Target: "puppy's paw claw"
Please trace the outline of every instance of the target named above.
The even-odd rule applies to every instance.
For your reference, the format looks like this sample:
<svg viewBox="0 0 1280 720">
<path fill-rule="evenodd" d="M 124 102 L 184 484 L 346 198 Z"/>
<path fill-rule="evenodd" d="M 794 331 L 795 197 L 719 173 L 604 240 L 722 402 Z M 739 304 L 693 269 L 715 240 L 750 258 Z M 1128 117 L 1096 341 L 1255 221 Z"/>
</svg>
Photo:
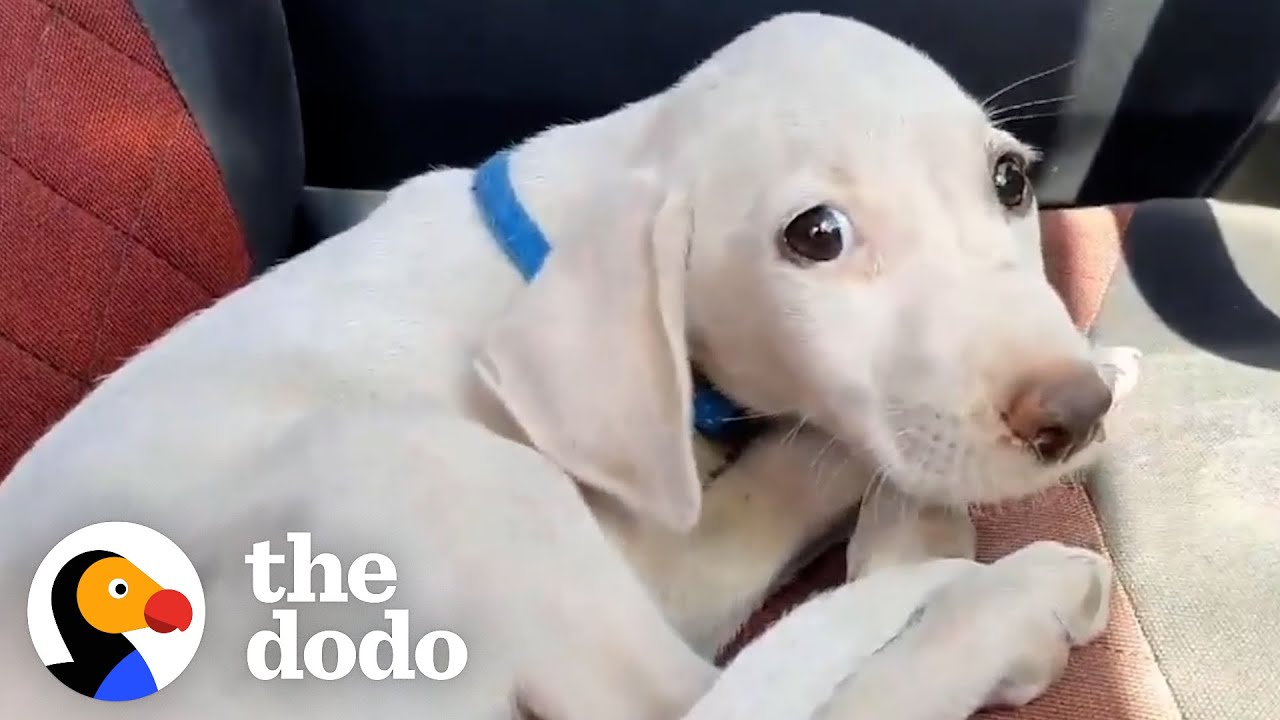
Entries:
<svg viewBox="0 0 1280 720">
<path fill-rule="evenodd" d="M 1140 361 L 1143 355 L 1137 348 L 1126 346 L 1101 346 L 1094 348 L 1092 354 L 1094 363 L 1104 380 L 1111 387 L 1113 398 L 1113 407 L 1133 392 L 1140 377 Z"/>
<path fill-rule="evenodd" d="M 1112 569 L 1109 561 L 1095 553 L 1081 550 L 1068 561 L 1075 564 L 1073 570 L 1076 574 L 1075 586 L 1065 599 L 1057 619 L 1062 625 L 1071 644 L 1076 647 L 1088 644 L 1102 635 L 1108 625 L 1112 587 Z"/>
</svg>

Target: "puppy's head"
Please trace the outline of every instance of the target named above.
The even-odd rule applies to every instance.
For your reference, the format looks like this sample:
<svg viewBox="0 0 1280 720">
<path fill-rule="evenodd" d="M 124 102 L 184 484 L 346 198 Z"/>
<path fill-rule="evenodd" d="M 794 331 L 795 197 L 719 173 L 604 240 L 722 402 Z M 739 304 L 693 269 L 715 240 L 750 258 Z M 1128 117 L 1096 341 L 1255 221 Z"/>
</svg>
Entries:
<svg viewBox="0 0 1280 720">
<path fill-rule="evenodd" d="M 1087 345 L 1042 272 L 1035 199 L 1026 175 L 1035 153 L 989 120 L 982 108 L 930 59 L 899 41 L 857 22 L 813 14 L 792 14 L 768 21 L 740 36 L 670 90 L 633 111 L 648 114 L 629 161 L 655 170 L 657 179 L 643 190 L 606 189 L 575 230 L 562 237 L 547 266 L 486 349 L 486 377 L 534 443 L 584 481 L 683 526 L 697 515 L 699 491 L 689 456 L 689 357 L 727 394 L 754 411 L 803 417 L 866 453 L 903 490 L 937 502 L 965 503 L 1030 493 L 1086 462 L 1111 394 L 1089 361 Z M 548 352 L 547 334 L 575 338 Z"/>
<path fill-rule="evenodd" d="M 814 15 L 790 15 L 759 26 L 689 77 L 671 96 L 657 126 L 671 175 L 691 183 L 694 226 L 688 274 L 689 333 L 695 358 L 726 392 L 757 411 L 799 414 L 867 452 L 902 489 L 936 501 L 957 503 L 998 499 L 1034 491 L 1087 461 L 1111 394 L 1089 361 L 1088 346 L 1043 273 L 1035 199 L 1026 173 L 1036 154 L 990 121 L 983 109 L 931 60 L 904 44 L 865 25 Z"/>
</svg>

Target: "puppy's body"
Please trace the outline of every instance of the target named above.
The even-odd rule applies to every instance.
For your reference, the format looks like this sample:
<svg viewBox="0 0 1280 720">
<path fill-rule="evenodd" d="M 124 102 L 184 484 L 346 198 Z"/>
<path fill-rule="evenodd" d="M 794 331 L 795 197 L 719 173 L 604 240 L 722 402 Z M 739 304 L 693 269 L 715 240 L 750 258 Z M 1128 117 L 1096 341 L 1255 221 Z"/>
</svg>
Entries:
<svg viewBox="0 0 1280 720">
<path fill-rule="evenodd" d="M 929 502 L 960 503 L 1032 492 L 1088 459 L 1087 451 L 1046 466 L 1004 435 L 997 408 L 1015 380 L 1050 361 L 1086 364 L 1088 349 L 1035 265 L 1034 205 L 1005 213 L 989 196 L 991 143 L 1022 154 L 934 64 L 891 38 L 856 23 L 800 14 L 771 21 L 738 40 L 672 90 L 591 122 L 550 130 L 516 149 L 514 187 L 556 250 L 529 289 L 481 221 L 470 192 L 471 170 L 441 170 L 407 181 L 368 219 L 187 320 L 110 377 L 36 445 L 0 487 L 0 578 L 29 578 L 44 553 L 71 530 L 106 519 L 140 522 L 167 534 L 191 556 L 207 589 L 209 622 L 197 660 L 171 688 L 127 708 L 130 717 L 323 716 L 507 718 L 514 698 L 547 720 L 678 717 L 715 678 L 709 660 L 790 562 L 856 506 L 873 471 L 887 472 L 907 493 Z M 468 640 L 471 659 L 462 677 L 448 682 L 255 684 L 244 671 L 244 644 L 255 629 L 271 626 L 270 609 L 252 599 L 243 555 L 260 539 L 283 541 L 284 530 L 310 530 L 320 551 L 386 553 L 401 567 L 395 607 L 408 607 L 418 633 L 445 627 Z M 765 438 L 703 492 L 688 431 L 690 357 L 731 395 L 760 412 L 806 418 L 819 429 Z M 26 583 L 0 589 L 0 675 L 8 708 L 72 719 L 104 712 L 61 688 L 30 651 L 24 622 Z M 816 266 L 779 259 L 778 225 L 815 202 L 845 203 L 858 228 L 838 262 Z M 383 624 L 380 606 L 304 610 L 314 628 L 337 628 L 355 637 Z"/>
<path fill-rule="evenodd" d="M 604 502 L 607 531 L 626 555 L 619 554 L 566 477 L 534 452 L 485 430 L 516 432 L 480 388 L 472 367 L 480 341 L 525 283 L 471 211 L 470 170 L 445 170 L 412 179 L 393 191 L 371 217 L 185 322 L 106 380 L 35 447 L 0 487 L 0 577 L 30 578 L 43 554 L 67 533 L 94 522 L 125 519 L 158 529 L 184 548 L 200 572 L 208 597 L 208 625 L 199 655 L 176 685 L 129 709 L 133 716 L 224 717 L 237 708 L 265 716 L 357 716 L 377 708 L 380 717 L 507 718 L 517 688 L 550 720 L 649 717 L 656 706 L 677 713 L 711 681 L 713 667 L 684 644 L 628 567 L 627 556 L 650 578 L 672 621 L 710 657 L 755 607 L 784 564 L 846 513 L 861 492 L 860 481 L 788 489 L 792 474 L 808 466 L 823 443 L 807 433 L 785 444 L 767 443 L 754 453 L 762 470 L 743 462 L 712 488 L 700 532 L 713 539 L 707 543 L 630 519 Z M 255 630 L 272 626 L 269 609 L 251 598 L 243 556 L 258 539 L 282 543 L 284 530 L 305 530 L 348 561 L 361 551 L 383 552 L 398 562 L 403 580 L 392 605 L 411 608 L 415 623 L 456 631 L 470 643 L 470 664 L 462 678 L 448 682 L 382 683 L 353 689 L 354 677 L 331 688 L 310 680 L 296 693 L 276 682 L 245 696 L 244 645 Z M 0 667 L 7 702 L 69 718 L 103 711 L 62 689 L 35 657 L 24 627 L 25 582 L 3 590 Z M 539 154 L 567 160 L 608 148 L 611 126 L 628 122 L 626 114 L 544 135 L 520 151 L 520 166 Z M 355 637 L 385 625 L 379 607 L 348 606 L 316 615 L 314 629 L 336 627 Z M 563 181 L 544 176 L 519 183 L 529 203 L 553 208 Z M 548 159 L 558 177 L 588 172 Z M 554 243 L 557 223 L 548 211 L 539 216 Z M 830 449 L 827 469 L 841 461 L 839 449 Z"/>
</svg>

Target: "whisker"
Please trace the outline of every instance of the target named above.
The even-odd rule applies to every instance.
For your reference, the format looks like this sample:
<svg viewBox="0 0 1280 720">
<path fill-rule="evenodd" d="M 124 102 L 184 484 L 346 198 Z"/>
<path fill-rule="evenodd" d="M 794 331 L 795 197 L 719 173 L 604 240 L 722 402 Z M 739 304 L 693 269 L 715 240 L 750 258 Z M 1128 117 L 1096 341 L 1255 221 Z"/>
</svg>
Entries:
<svg viewBox="0 0 1280 720">
<path fill-rule="evenodd" d="M 884 469 L 877 469 L 873 475 L 864 494 L 860 510 L 860 514 L 870 506 L 869 521 L 873 522 L 877 519 L 879 511 L 878 504 L 876 501 L 881 491 L 885 476 Z"/>
<path fill-rule="evenodd" d="M 806 415 L 801 417 L 786 435 L 782 439 L 781 444 L 786 445 L 793 441 L 797 437 L 803 426 L 807 423 L 810 416 Z"/>
<path fill-rule="evenodd" d="M 990 95 L 980 103 L 981 108 L 987 109 L 990 103 L 1007 93 L 1025 84 L 1069 68 L 1077 62 L 1073 59 L 1059 65 L 1037 73 L 1024 77 L 1001 88 Z"/>
<path fill-rule="evenodd" d="M 1011 117 L 1004 117 L 993 120 L 993 125 L 1000 127 L 1008 123 L 1033 119 L 1058 116 L 1062 112 L 1033 113 L 1018 115 Z"/>
<path fill-rule="evenodd" d="M 887 480 L 887 474 L 882 471 L 876 475 L 874 484 L 868 494 L 867 502 L 870 507 L 871 522 L 877 524 L 879 523 L 884 513 L 882 498 Z"/>
<path fill-rule="evenodd" d="M 775 418 L 780 416 L 784 413 L 747 413 L 727 418 L 724 419 L 724 422 L 735 422 L 759 419 L 766 419 Z"/>
<path fill-rule="evenodd" d="M 1016 110 L 1068 101 L 1074 99 L 1075 95 L 1062 95 L 1062 96 L 1018 103 L 1013 105 L 993 109 L 989 111 L 989 117 L 994 120 L 998 118 L 1001 114 Z"/>
<path fill-rule="evenodd" d="M 903 518 L 911 517 L 917 520 L 920 519 L 924 505 L 922 501 L 916 500 L 907 500 L 905 495 L 899 506 L 903 509 Z"/>
<path fill-rule="evenodd" d="M 855 461 L 860 464 L 869 457 L 874 457 L 875 449 L 868 446 L 852 445 L 842 441 L 839 437 L 832 435 L 821 451 L 817 454 L 821 457 L 830 447 L 839 447 L 840 462 L 834 466 L 830 473 L 832 477 L 838 476 L 845 468 Z M 858 471 L 860 475 L 865 476 L 868 471 L 865 466 Z"/>
<path fill-rule="evenodd" d="M 881 495 L 888 495 L 887 501 L 883 498 L 876 504 L 883 507 L 887 502 L 889 505 L 888 513 L 892 519 L 892 524 L 899 525 L 905 520 L 906 516 L 905 504 L 901 501 L 901 497 L 893 494 L 886 477 L 886 479 L 881 483 Z"/>
<path fill-rule="evenodd" d="M 814 471 L 823 456 L 827 451 L 836 441 L 835 437 L 831 436 L 815 455 L 809 466 L 810 471 Z"/>
</svg>

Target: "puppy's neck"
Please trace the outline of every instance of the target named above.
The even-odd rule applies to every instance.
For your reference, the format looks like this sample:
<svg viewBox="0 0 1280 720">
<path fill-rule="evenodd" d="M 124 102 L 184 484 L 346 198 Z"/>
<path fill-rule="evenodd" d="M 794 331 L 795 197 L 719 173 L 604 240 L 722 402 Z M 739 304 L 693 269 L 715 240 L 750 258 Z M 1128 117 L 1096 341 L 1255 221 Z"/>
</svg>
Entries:
<svg viewBox="0 0 1280 720">
<path fill-rule="evenodd" d="M 649 98 L 602 117 L 572 126 L 553 127 L 512 149 L 510 153 L 510 178 L 519 202 L 550 245 L 556 246 L 570 225 L 580 221 L 575 215 L 590 203 L 597 202 L 601 179 L 637 169 L 641 158 L 651 157 L 658 103 L 658 98 Z M 716 436 L 714 452 L 706 457 L 716 459 L 698 464 L 709 472 L 733 459 L 759 433 L 755 423 L 739 422 Z M 689 338 L 690 352 L 696 352 L 700 345 L 695 338 Z M 609 236 L 601 235 L 586 241 L 609 242 Z"/>
</svg>

